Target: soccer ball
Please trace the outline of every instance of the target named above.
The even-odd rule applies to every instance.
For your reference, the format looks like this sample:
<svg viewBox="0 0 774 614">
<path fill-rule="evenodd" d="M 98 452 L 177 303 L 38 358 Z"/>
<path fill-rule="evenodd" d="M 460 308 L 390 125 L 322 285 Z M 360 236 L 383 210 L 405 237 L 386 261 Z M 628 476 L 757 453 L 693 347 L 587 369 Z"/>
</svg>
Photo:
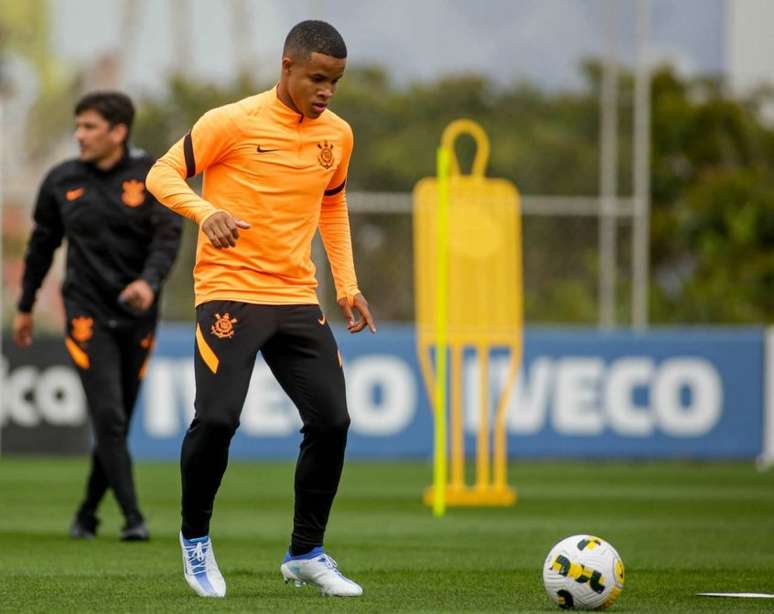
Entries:
<svg viewBox="0 0 774 614">
<path fill-rule="evenodd" d="M 543 566 L 544 587 L 549 597 L 563 609 L 605 609 L 611 606 L 619 597 L 624 585 L 624 566 L 621 558 L 613 546 L 599 537 L 587 535 L 574 535 L 559 542 L 550 551 Z"/>
</svg>

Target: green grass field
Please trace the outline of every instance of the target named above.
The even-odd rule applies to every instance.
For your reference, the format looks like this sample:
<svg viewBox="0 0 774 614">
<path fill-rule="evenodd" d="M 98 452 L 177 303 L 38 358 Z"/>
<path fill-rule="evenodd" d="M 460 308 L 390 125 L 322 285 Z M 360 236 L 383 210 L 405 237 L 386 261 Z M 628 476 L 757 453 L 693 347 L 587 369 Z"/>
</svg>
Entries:
<svg viewBox="0 0 774 614">
<path fill-rule="evenodd" d="M 229 586 L 226 600 L 200 600 L 183 581 L 177 536 L 179 483 L 176 464 L 137 464 L 140 497 L 154 537 L 148 544 L 124 544 L 117 540 L 120 518 L 112 498 L 105 503 L 99 537 L 91 542 L 72 542 L 65 534 L 82 488 L 86 460 L 39 460 L 1 459 L 0 464 L 0 612 L 192 612 L 317 611 L 420 612 L 443 611 L 559 611 L 544 594 L 540 567 L 551 545 L 569 534 L 591 532 L 615 544 L 626 565 L 627 583 L 614 612 L 695 612 L 772 611 L 773 600 L 724 600 L 693 596 L 700 591 L 774 592 L 774 472 L 757 473 L 750 464 L 632 463 L 528 463 L 512 465 L 509 479 L 519 489 L 519 504 L 509 509 L 451 510 L 444 519 L 434 519 L 419 499 L 432 471 L 422 463 L 348 463 L 332 517 L 326 545 L 344 572 L 364 585 L 365 595 L 357 600 L 324 599 L 312 587 L 297 589 L 283 584 L 278 569 L 290 532 L 292 464 L 231 464 L 217 500 L 212 532 L 218 560 Z"/>
</svg>

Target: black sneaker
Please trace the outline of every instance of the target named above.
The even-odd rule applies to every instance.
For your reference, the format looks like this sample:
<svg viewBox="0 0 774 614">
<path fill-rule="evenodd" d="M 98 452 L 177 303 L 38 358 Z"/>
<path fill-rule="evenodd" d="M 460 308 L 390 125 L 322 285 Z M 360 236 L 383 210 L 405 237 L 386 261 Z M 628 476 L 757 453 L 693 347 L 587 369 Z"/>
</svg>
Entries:
<svg viewBox="0 0 774 614">
<path fill-rule="evenodd" d="M 69 534 L 72 539 L 83 539 L 87 540 L 94 539 L 96 536 L 99 520 L 94 515 L 89 515 L 77 514 L 69 530 Z"/>
<path fill-rule="evenodd" d="M 150 534 L 148 529 L 143 520 L 139 522 L 125 525 L 121 531 L 120 537 L 121 541 L 148 541 L 150 538 Z"/>
</svg>

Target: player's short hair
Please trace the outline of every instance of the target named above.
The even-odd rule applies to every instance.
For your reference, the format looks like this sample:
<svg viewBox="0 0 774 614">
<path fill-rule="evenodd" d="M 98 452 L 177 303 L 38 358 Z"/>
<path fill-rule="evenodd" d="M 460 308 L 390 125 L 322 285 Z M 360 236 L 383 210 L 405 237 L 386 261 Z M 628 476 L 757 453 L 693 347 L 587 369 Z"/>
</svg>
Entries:
<svg viewBox="0 0 774 614">
<path fill-rule="evenodd" d="M 87 94 L 80 99 L 75 107 L 74 114 L 77 116 L 86 111 L 92 110 L 96 112 L 112 126 L 123 123 L 127 128 L 127 140 L 132 127 L 135 111 L 134 106 L 129 96 L 121 92 L 115 91 L 95 91 Z"/>
<path fill-rule="evenodd" d="M 306 20 L 297 24 L 291 29 L 286 38 L 283 50 L 285 56 L 306 58 L 315 52 L 341 59 L 348 57 L 346 45 L 341 35 L 333 26 L 326 22 L 317 20 Z"/>
</svg>

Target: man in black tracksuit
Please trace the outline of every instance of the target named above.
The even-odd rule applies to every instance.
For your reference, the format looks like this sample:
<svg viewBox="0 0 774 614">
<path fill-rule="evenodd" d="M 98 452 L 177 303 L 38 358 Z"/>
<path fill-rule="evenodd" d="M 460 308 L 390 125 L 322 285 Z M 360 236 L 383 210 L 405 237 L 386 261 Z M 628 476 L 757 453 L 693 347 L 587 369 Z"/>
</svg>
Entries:
<svg viewBox="0 0 774 614">
<path fill-rule="evenodd" d="M 127 439 L 132 412 L 153 343 L 159 312 L 159 292 L 177 254 L 181 228 L 180 219 L 145 191 L 144 180 L 154 160 L 143 153 L 129 150 L 128 139 L 135 111 L 128 96 L 115 92 L 98 92 L 85 96 L 75 108 L 76 134 L 81 156 L 57 165 L 44 177 L 33 214 L 34 224 L 26 253 L 21 295 L 14 324 L 14 339 L 21 348 L 31 344 L 33 328 L 32 310 L 38 290 L 51 265 L 53 254 L 65 237 L 68 244 L 65 279 L 62 288 L 66 317 L 65 344 L 83 382 L 93 428 L 94 446 L 85 497 L 76 514 L 70 533 L 73 538 L 94 538 L 98 523 L 96 510 L 108 488 L 112 489 L 126 521 L 120 536 L 124 540 L 148 540 L 149 534 L 137 502 Z"/>
</svg>

